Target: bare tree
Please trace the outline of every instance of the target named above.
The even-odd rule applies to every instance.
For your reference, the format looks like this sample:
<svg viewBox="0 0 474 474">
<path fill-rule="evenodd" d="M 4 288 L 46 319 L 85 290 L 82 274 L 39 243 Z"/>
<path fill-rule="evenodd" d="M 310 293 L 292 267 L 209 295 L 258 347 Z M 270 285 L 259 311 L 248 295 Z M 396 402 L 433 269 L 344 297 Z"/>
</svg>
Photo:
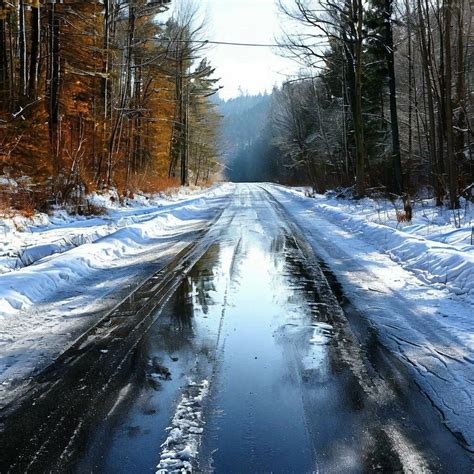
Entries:
<svg viewBox="0 0 474 474">
<path fill-rule="evenodd" d="M 298 33 L 285 33 L 281 45 L 288 50 L 289 55 L 302 62 L 308 67 L 313 68 L 318 66 L 323 58 L 321 48 L 327 45 L 329 41 L 334 41 L 342 45 L 348 66 L 345 79 L 348 85 L 356 152 L 356 192 L 359 197 L 364 196 L 366 187 L 366 165 L 367 157 L 364 133 L 362 101 L 363 71 L 363 48 L 366 32 L 364 28 L 364 10 L 362 0 L 352 0 L 336 1 L 328 0 L 319 3 L 320 7 L 316 7 L 314 2 L 306 0 L 294 0 L 293 6 L 288 6 L 287 2 L 279 0 L 280 11 L 297 24 L 302 32 Z"/>
</svg>

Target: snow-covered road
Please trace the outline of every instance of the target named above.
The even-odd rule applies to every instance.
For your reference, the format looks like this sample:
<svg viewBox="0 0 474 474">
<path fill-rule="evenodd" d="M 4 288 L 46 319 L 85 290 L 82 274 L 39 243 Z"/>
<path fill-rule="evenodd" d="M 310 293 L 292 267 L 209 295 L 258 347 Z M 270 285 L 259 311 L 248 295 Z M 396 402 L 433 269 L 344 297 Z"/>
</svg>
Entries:
<svg viewBox="0 0 474 474">
<path fill-rule="evenodd" d="M 441 412 L 447 426 L 474 450 L 474 317 L 474 255 L 441 243 L 436 245 L 420 237 L 416 238 L 386 226 L 366 223 L 336 208 L 327 209 L 326 201 L 304 197 L 304 193 L 273 185 L 263 186 L 279 203 L 300 228 L 316 254 L 325 262 L 342 287 L 345 296 L 375 328 L 380 341 L 411 369 L 417 381 L 435 406 Z M 440 271 L 456 279 L 456 292 L 449 285 L 436 282 L 436 273 Z M 425 263 L 431 258 L 431 266 Z"/>
<path fill-rule="evenodd" d="M 266 470 L 285 464 L 285 468 L 344 470 L 344 466 L 380 466 L 418 471 L 452 464 L 463 470 L 473 448 L 474 326 L 471 285 L 472 253 L 464 245 L 435 243 L 380 224 L 366 223 L 322 198 L 308 198 L 300 191 L 269 184 L 224 184 L 184 201 L 157 208 L 127 210 L 129 220 L 99 239 L 44 258 L 36 263 L 0 276 L 0 336 L 1 374 L 3 405 L 29 388 L 38 389 L 38 404 L 18 411 L 18 420 L 38 420 L 41 431 L 30 425 L 34 437 L 31 454 L 39 464 L 50 462 L 50 456 L 63 442 L 81 471 L 107 466 L 116 473 L 133 469 L 172 465 L 230 468 L 241 460 L 243 469 Z M 0 419 L 8 429 L 1 435 L 10 440 L 10 455 L 29 443 L 29 432 L 19 434 L 21 444 L 7 437 L 16 431 L 17 418 Z M 182 251 L 197 242 L 196 256 L 158 272 Z M 27 380 L 70 346 L 69 350 L 43 375 Z M 84 221 L 84 227 L 111 227 L 100 219 Z M 435 280 L 443 265 L 453 284 Z M 104 321 L 78 343 L 72 343 L 99 321 Z M 327 285 L 326 277 L 340 300 L 344 313 Z M 416 251 L 429 251 L 430 266 Z M 192 419 L 182 421 L 181 414 L 191 408 Z M 36 410 L 49 414 L 47 422 L 37 418 Z M 43 229 L 41 245 L 48 245 L 47 229 Z M 202 398 L 210 394 L 207 408 Z M 49 439 L 43 448 L 41 436 Z M 135 287 L 138 292 L 126 299 Z"/>
</svg>

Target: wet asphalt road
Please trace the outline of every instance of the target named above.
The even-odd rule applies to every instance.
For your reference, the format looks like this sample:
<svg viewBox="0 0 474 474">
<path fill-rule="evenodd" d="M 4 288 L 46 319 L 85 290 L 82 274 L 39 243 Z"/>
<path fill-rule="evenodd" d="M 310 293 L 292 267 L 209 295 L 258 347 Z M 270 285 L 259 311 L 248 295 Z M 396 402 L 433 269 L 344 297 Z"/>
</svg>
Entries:
<svg viewBox="0 0 474 474">
<path fill-rule="evenodd" d="M 377 342 L 377 337 L 347 303 L 342 310 L 333 290 L 338 290 L 327 269 L 321 268 L 311 250 L 272 197 L 257 185 L 241 185 L 211 229 L 138 291 L 36 380 L 33 388 L 18 403 L 0 413 L 0 472 L 154 472 L 158 464 L 171 470 L 191 465 L 196 471 L 225 473 L 232 472 L 471 472 L 473 460 L 444 425 L 428 401 L 390 355 Z M 170 426 L 179 423 L 182 438 L 169 442 Z M 190 398 L 196 387 L 207 387 L 200 400 Z M 176 421 L 184 402 L 194 410 Z M 192 456 L 181 452 L 186 443 L 196 448 Z"/>
</svg>

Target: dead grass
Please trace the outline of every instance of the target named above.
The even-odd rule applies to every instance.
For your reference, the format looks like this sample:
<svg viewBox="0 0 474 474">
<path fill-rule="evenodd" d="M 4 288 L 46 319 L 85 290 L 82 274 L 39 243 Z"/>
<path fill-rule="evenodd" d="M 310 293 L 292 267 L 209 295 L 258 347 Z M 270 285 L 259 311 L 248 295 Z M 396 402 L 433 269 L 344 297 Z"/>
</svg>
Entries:
<svg viewBox="0 0 474 474">
<path fill-rule="evenodd" d="M 170 189 L 179 187 L 180 183 L 179 178 L 173 178 L 158 176 L 150 176 L 145 178 L 140 178 L 136 177 L 131 179 L 127 190 L 123 194 L 127 191 L 129 196 L 135 192 L 138 191 L 151 194 L 161 192 L 165 192 Z"/>
<path fill-rule="evenodd" d="M 11 217 L 19 214 L 28 218 L 33 217 L 37 211 L 45 211 L 49 208 L 47 195 L 44 191 L 18 188 L 12 189 L 4 189 L 0 190 L 0 215 L 3 217 Z"/>
</svg>

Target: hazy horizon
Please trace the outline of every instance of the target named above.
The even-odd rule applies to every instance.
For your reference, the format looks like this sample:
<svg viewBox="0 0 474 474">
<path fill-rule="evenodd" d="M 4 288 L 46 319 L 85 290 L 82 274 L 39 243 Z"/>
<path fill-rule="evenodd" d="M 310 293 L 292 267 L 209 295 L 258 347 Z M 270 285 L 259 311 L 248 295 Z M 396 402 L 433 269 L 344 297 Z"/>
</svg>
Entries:
<svg viewBox="0 0 474 474">
<path fill-rule="evenodd" d="M 297 65 L 293 62 L 278 55 L 277 48 L 221 45 L 213 45 L 208 48 L 206 55 L 216 69 L 216 77 L 221 78 L 220 85 L 224 86 L 220 93 L 220 98 L 227 99 L 238 96 L 241 92 L 253 95 L 266 92 L 271 92 L 273 86 L 281 83 L 297 70 Z M 199 10 L 206 16 L 207 24 L 207 34 L 205 39 L 212 41 L 265 44 L 274 44 L 281 30 L 279 17 L 275 0 L 225 0 L 204 0 Z M 179 9 L 180 2 L 176 1 L 173 6 Z"/>
</svg>

